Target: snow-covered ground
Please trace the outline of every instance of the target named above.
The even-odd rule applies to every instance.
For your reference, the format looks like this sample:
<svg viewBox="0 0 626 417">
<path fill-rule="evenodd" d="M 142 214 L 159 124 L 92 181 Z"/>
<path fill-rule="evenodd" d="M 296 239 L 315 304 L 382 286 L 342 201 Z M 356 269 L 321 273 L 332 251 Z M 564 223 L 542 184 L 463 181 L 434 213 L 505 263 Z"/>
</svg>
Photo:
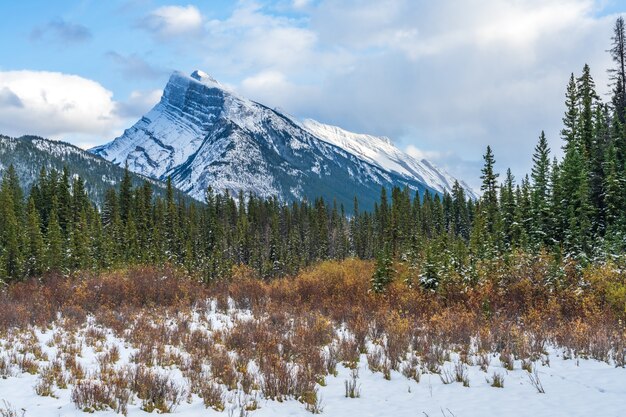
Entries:
<svg viewBox="0 0 626 417">
<path fill-rule="evenodd" d="M 482 358 L 483 370 L 478 364 L 478 357 L 470 357 L 466 364 L 460 364 L 458 354 L 452 353 L 443 365 L 441 374 L 429 373 L 423 368 L 418 382 L 392 370 L 388 381 L 381 372 L 372 373 L 367 364 L 367 356 L 363 353 L 354 371 L 339 363 L 336 376 L 326 375 L 325 386 L 317 385 L 321 415 L 346 417 L 373 416 L 415 417 L 420 416 L 615 416 L 626 416 L 626 369 L 595 360 L 565 357 L 560 349 L 551 346 L 543 357 L 534 363 L 540 383 L 546 393 L 540 393 L 531 382 L 529 371 L 522 369 L 522 361 L 514 361 L 513 370 L 506 370 L 496 353 Z M 63 330 L 62 323 L 47 329 L 32 328 L 4 335 L 0 340 L 0 364 L 25 356 L 36 358 L 40 371 L 56 358 L 61 358 L 70 345 L 77 347 L 77 360 L 85 371 L 84 379 L 89 379 L 100 367 L 102 355 L 115 346 L 120 353 L 114 367 L 133 366 L 132 355 L 138 351 L 129 341 L 114 336 L 112 331 L 92 322 L 84 325 L 74 334 Z M 8 375 L 0 379 L 0 416 L 4 416 L 1 410 L 11 408 L 26 416 L 77 416 L 86 415 L 71 400 L 72 384 L 65 388 L 53 387 L 53 396 L 38 396 L 35 390 L 41 379 L 38 375 L 19 371 L 19 367 L 13 364 Z M 281 402 L 264 399 L 260 391 L 244 394 L 239 390 L 224 391 L 224 412 L 206 408 L 199 396 L 183 394 L 182 399 L 172 412 L 175 416 L 310 416 L 304 404 L 294 399 Z M 252 318 L 249 312 L 232 309 L 225 314 L 212 310 L 205 314 L 194 313 L 188 330 L 201 329 L 208 332 L 227 331 L 236 320 L 248 320 Z M 176 366 L 154 367 L 155 371 L 168 376 L 184 392 L 189 392 L 188 381 Z M 443 383 L 447 375 L 454 380 L 454 366 L 464 367 L 469 387 L 460 382 Z M 128 407 L 128 416 L 144 415 L 139 398 L 133 397 Z M 346 398 L 345 382 L 354 380 L 359 394 L 358 398 Z M 494 373 L 503 377 L 503 388 L 492 387 Z M 117 414 L 110 409 L 94 412 L 100 416 L 112 416 Z M 245 410 L 245 405 L 253 401 L 259 405 L 255 410 Z M 88 329 L 98 329 L 94 336 Z"/>
</svg>

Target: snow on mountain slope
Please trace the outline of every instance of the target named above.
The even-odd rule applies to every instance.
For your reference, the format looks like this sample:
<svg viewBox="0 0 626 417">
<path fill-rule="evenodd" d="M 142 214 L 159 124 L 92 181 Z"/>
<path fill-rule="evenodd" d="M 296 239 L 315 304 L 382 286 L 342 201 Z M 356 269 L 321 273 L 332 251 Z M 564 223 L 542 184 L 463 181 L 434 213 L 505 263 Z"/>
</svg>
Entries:
<svg viewBox="0 0 626 417">
<path fill-rule="evenodd" d="M 302 126 L 318 138 L 342 148 L 356 156 L 373 164 L 385 170 L 396 172 L 402 175 L 419 180 L 439 192 L 450 191 L 454 185 L 456 179 L 424 158 L 420 161 L 402 151 L 393 145 L 389 138 L 351 132 L 336 126 L 326 125 L 312 119 L 306 119 L 302 122 Z M 463 187 L 467 195 L 473 198 L 477 198 L 476 194 L 469 185 L 459 180 L 459 184 Z"/>
<path fill-rule="evenodd" d="M 25 136 L 18 138 L 7 137 L 0 134 L 0 179 L 6 167 L 13 165 L 20 180 L 20 184 L 24 190 L 28 190 L 39 178 L 41 169 L 62 171 L 66 165 L 70 170 L 71 174 L 78 175 L 84 180 L 86 189 L 90 197 L 99 205 L 103 202 L 106 191 L 111 187 L 117 186 L 123 178 L 124 170 L 106 160 L 65 142 L 50 140 L 34 136 Z M 140 185 L 147 180 L 153 184 L 156 194 L 165 195 L 164 184 L 149 178 L 134 174 L 130 174 L 134 185 Z"/>
<path fill-rule="evenodd" d="M 346 131 L 343 140 L 333 139 L 342 135 L 321 134 L 330 127 L 308 121 L 303 124 L 282 113 L 237 95 L 203 72 L 197 71 L 188 76 L 176 71 L 170 78 L 160 102 L 134 125 L 113 141 L 90 151 L 118 165 L 128 164 L 130 170 L 157 179 L 171 177 L 175 186 L 202 201 L 208 187 L 221 191 L 253 193 L 263 197 L 275 196 L 284 201 L 322 196 L 351 207 L 353 196 L 358 196 L 363 208 L 371 208 L 379 195 L 381 187 L 401 186 L 419 192 L 441 192 L 452 187 L 451 179 L 433 168 L 408 157 L 388 142 L 384 145 L 378 137 L 369 144 L 358 135 L 352 141 Z"/>
</svg>

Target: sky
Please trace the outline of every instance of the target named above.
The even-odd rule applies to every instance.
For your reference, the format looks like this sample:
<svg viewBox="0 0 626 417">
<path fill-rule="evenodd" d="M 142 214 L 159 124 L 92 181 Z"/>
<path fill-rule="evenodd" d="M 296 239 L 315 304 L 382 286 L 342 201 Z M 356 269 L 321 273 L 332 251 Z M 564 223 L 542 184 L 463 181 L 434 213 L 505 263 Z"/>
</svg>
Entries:
<svg viewBox="0 0 626 417">
<path fill-rule="evenodd" d="M 502 172 L 510 167 L 518 179 L 530 171 L 532 152 L 541 130 L 545 130 L 554 154 L 560 155 L 560 133 L 565 87 L 571 73 L 578 74 L 587 62 L 602 96 L 608 100 L 607 69 L 612 65 L 608 52 L 613 23 L 618 15 L 626 13 L 626 0 L 439 0 L 272 0 L 209 1 L 113 0 L 25 0 L 0 2 L 0 40 L 0 133 L 12 136 L 31 134 L 62 140 L 87 148 L 113 140 L 157 103 L 171 72 L 201 69 L 240 94 L 300 118 L 311 118 L 357 132 L 386 136 L 410 155 L 427 158 L 477 188 L 486 145 L 493 147 L 497 169 Z"/>
</svg>

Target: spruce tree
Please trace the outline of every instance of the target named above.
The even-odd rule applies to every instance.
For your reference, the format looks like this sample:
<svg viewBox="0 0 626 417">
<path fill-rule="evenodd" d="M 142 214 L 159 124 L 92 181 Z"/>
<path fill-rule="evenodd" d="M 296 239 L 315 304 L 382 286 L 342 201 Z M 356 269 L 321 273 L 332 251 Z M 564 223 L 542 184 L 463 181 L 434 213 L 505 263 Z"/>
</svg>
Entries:
<svg viewBox="0 0 626 417">
<path fill-rule="evenodd" d="M 28 203 L 28 214 L 27 229 L 28 243 L 26 257 L 26 271 L 27 275 L 32 277 L 39 276 L 44 272 L 45 264 L 44 253 L 45 255 L 45 249 L 42 231 L 39 217 L 39 213 L 36 208 L 34 198 L 31 196 Z"/>
<path fill-rule="evenodd" d="M 119 198 L 120 216 L 123 225 L 125 225 L 128 219 L 131 214 L 133 203 L 132 186 L 132 182 L 128 168 L 128 163 L 126 163 L 123 177 L 120 186 Z"/>
<path fill-rule="evenodd" d="M 531 233 L 534 244 L 543 244 L 548 242 L 549 226 L 551 216 L 550 207 L 550 152 L 544 132 L 542 131 L 537 144 L 532 158 L 533 164 L 531 173 L 532 183 L 532 209 L 533 221 Z"/>
<path fill-rule="evenodd" d="M 578 97 L 578 89 L 574 75 L 572 72 L 569 82 L 567 86 L 565 103 L 566 109 L 565 114 L 562 120 L 564 126 L 561 132 L 561 136 L 565 142 L 564 149 L 566 151 L 571 144 L 574 144 L 578 136 L 578 118 L 579 114 Z"/>
<path fill-rule="evenodd" d="M 72 254 L 71 265 L 73 269 L 79 270 L 88 268 L 91 264 L 90 251 L 91 246 L 88 225 L 87 224 L 87 217 L 86 210 L 82 209 L 78 215 L 78 219 L 73 226 L 71 233 Z"/>
<path fill-rule="evenodd" d="M 561 209 L 566 215 L 566 227 L 564 237 L 565 246 L 570 256 L 576 259 L 584 260 L 590 249 L 592 209 L 589 196 L 589 177 L 582 144 L 578 146 L 573 146 L 569 148 L 564 158 L 560 178 L 560 185 L 562 194 Z"/>
<path fill-rule="evenodd" d="M 500 205 L 502 213 L 502 219 L 505 242 L 507 248 L 513 247 L 516 243 L 517 236 L 516 235 L 516 207 L 514 181 L 514 177 L 509 167 L 506 173 L 506 177 L 504 182 L 501 187 L 500 194 Z"/>
<path fill-rule="evenodd" d="M 458 181 L 455 180 L 452 191 L 452 204 L 454 232 L 466 241 L 469 239 L 470 227 L 470 222 L 468 209 L 466 201 L 465 191 L 460 185 Z"/>
<path fill-rule="evenodd" d="M 618 169 L 618 164 L 616 152 L 614 146 L 610 145 L 607 150 L 604 167 L 606 175 L 604 179 L 604 199 L 606 206 L 605 212 L 607 224 L 606 239 L 609 243 L 611 253 L 618 253 L 623 252 L 626 248 L 626 179 L 622 170 Z"/>
<path fill-rule="evenodd" d="M 393 279 L 393 275 L 394 273 L 391 255 L 388 244 L 385 244 L 377 257 L 375 271 L 371 279 L 371 288 L 374 293 L 383 293 L 389 284 Z"/>
<path fill-rule="evenodd" d="M 560 166 L 556 157 L 554 157 L 552 163 L 550 179 L 550 187 L 552 191 L 549 210 L 551 214 L 549 225 L 549 235 L 546 241 L 553 245 L 558 245 L 563 242 L 564 231 L 566 227 L 566 214 L 563 208 L 563 198 L 564 198 L 560 175 Z"/>
<path fill-rule="evenodd" d="M 0 190 L 0 216 L 2 219 L 2 226 L 0 238 L 0 278 L 9 281 L 15 281 L 21 279 L 23 275 L 23 257 L 21 243 L 20 224 L 15 210 L 14 197 L 15 193 L 9 180 L 5 177 L 2 182 L 2 186 Z"/>
<path fill-rule="evenodd" d="M 487 146 L 486 154 L 483 157 L 485 162 L 481 171 L 482 173 L 481 177 L 482 182 L 481 189 L 483 193 L 480 206 L 482 211 L 482 215 L 484 219 L 485 235 L 487 239 L 488 247 L 491 256 L 495 256 L 495 251 L 499 249 L 503 242 L 502 227 L 501 219 L 499 215 L 498 198 L 498 188 L 497 179 L 499 175 L 494 171 L 495 159 L 490 146 Z"/>
<path fill-rule="evenodd" d="M 65 246 L 61 228 L 59 222 L 57 211 L 58 211 L 58 203 L 54 198 L 52 205 L 46 236 L 46 265 L 48 270 L 59 272 L 63 270 L 65 262 L 65 254 L 64 250 Z"/>
<path fill-rule="evenodd" d="M 68 167 L 64 166 L 61 178 L 58 179 L 58 182 L 55 186 L 56 191 L 55 195 L 57 199 L 57 213 L 59 224 L 65 237 L 67 236 L 70 230 L 72 219 L 72 199 L 70 187 L 70 176 Z"/>
<path fill-rule="evenodd" d="M 599 235 L 603 234 L 606 225 L 605 222 L 604 179 L 605 175 L 604 168 L 604 160 L 607 147 L 610 141 L 610 130 L 607 110 L 604 105 L 598 103 L 594 117 L 594 128 L 593 139 L 587 162 L 588 166 L 589 182 L 590 203 L 593 207 L 593 214 L 592 225 L 594 234 Z"/>
<path fill-rule="evenodd" d="M 582 146 L 582 150 L 584 158 L 590 158 L 593 153 L 594 129 L 594 116 L 599 98 L 595 90 L 595 84 L 590 72 L 590 67 L 585 63 L 582 74 L 577 80 L 577 91 L 578 95 L 577 100 L 580 111 L 578 121 L 577 131 L 579 140 Z"/>
<path fill-rule="evenodd" d="M 626 94 L 625 90 L 626 86 L 626 30 L 623 17 L 619 16 L 616 20 L 613 30 L 613 35 L 611 39 L 612 43 L 611 47 L 609 51 L 615 66 L 608 70 L 611 82 L 614 88 L 613 93 L 612 102 L 617 119 L 621 124 L 625 124 L 626 100 Z"/>
</svg>

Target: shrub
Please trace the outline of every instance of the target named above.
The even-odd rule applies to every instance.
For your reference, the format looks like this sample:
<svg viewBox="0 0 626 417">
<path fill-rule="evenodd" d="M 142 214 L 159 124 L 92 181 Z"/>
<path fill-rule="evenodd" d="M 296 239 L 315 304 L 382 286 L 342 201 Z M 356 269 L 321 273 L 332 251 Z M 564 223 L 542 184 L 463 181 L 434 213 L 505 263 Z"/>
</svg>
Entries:
<svg viewBox="0 0 626 417">
<path fill-rule="evenodd" d="M 9 403 L 7 401 L 3 400 L 3 404 L 0 408 L 0 417 L 24 417 L 26 410 L 22 409 L 18 411 Z"/>
<path fill-rule="evenodd" d="M 537 366 L 532 366 L 532 370 L 531 371 L 527 371 L 528 376 L 532 386 L 536 389 L 538 393 L 545 393 L 545 391 L 542 384 L 540 380 Z"/>
<path fill-rule="evenodd" d="M 151 370 L 142 365 L 136 367 L 132 380 L 131 388 L 142 401 L 142 410 L 149 412 L 157 410 L 163 413 L 171 413 L 177 405 L 179 405 L 184 395 L 184 390 L 178 386 L 166 376 Z"/>
<path fill-rule="evenodd" d="M 78 409 L 87 412 L 91 412 L 105 410 L 109 408 L 116 410 L 118 409 L 118 405 L 112 393 L 111 389 L 100 381 L 94 380 L 81 380 L 76 383 L 73 388 L 71 394 L 71 399 Z"/>
<path fill-rule="evenodd" d="M 203 400 L 204 406 L 207 408 L 211 408 L 219 412 L 223 411 L 225 409 L 224 400 L 224 393 L 222 387 L 218 384 L 214 383 L 206 379 L 199 389 L 199 395 Z"/>
<path fill-rule="evenodd" d="M 494 371 L 491 381 L 489 381 L 492 387 L 501 388 L 505 387 L 504 386 L 504 376 Z"/>
<path fill-rule="evenodd" d="M 352 370 L 351 376 L 349 380 L 345 380 L 345 398 L 360 398 L 360 389 L 357 383 L 358 375 L 358 370 Z"/>
<path fill-rule="evenodd" d="M 468 370 L 465 364 L 459 361 L 460 362 L 456 362 L 454 367 L 455 377 L 456 382 L 462 383 L 464 387 L 469 387 L 469 379 Z"/>
</svg>

